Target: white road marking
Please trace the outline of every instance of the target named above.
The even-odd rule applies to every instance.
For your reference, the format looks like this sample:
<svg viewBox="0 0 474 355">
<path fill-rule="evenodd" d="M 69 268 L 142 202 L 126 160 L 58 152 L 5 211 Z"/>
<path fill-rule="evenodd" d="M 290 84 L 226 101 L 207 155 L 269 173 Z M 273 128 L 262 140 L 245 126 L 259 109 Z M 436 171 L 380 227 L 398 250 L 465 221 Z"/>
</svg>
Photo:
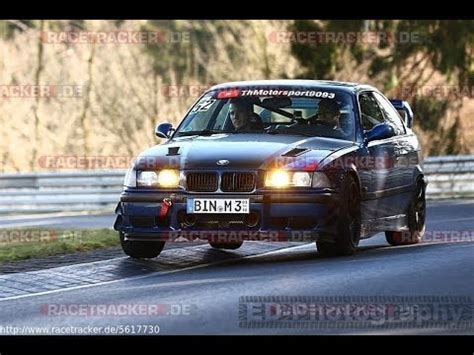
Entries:
<svg viewBox="0 0 474 355">
<path fill-rule="evenodd" d="M 196 265 L 180 269 L 161 272 L 160 271 L 151 273 L 146 275 L 135 276 L 131 277 L 108 281 L 92 284 L 69 287 L 35 293 L 13 296 L 0 299 L 0 303 L 5 301 L 16 300 L 26 298 L 46 295 L 63 292 L 76 290 L 99 286 L 107 285 L 123 281 L 131 281 L 164 275 L 185 271 L 187 271 L 202 268 L 214 265 L 220 265 L 226 263 L 235 261 L 237 259 L 227 259 L 214 262 Z M 241 260 L 265 256 L 281 251 L 296 248 L 293 246 L 284 248 L 255 255 L 245 256 L 238 259 Z M 128 257 L 121 257 L 119 258 L 111 259 L 104 261 L 99 261 L 88 263 L 76 264 L 73 266 L 82 265 L 87 265 L 110 262 L 112 260 L 124 259 Z M 295 247 L 301 247 L 300 245 Z"/>
<path fill-rule="evenodd" d="M 41 226 L 46 225 L 57 224 L 58 222 L 54 220 L 44 220 L 46 221 L 29 222 L 25 222 L 5 224 L 0 225 L 0 229 L 15 228 L 27 227 L 34 226 Z"/>
<path fill-rule="evenodd" d="M 428 224 L 445 223 L 446 222 L 465 221 L 473 221 L 474 219 L 474 217 L 465 217 L 463 218 L 445 219 L 429 221 L 427 221 L 427 225 Z"/>
<path fill-rule="evenodd" d="M 0 221 L 32 219 L 37 219 L 53 217 L 69 217 L 87 215 L 102 215 L 113 214 L 113 210 L 112 212 L 104 210 L 105 211 L 99 211 L 96 210 L 92 211 L 70 212 L 55 212 L 49 213 L 27 214 L 20 214 L 0 216 Z"/>
<path fill-rule="evenodd" d="M 124 281 L 131 281 L 186 271 L 193 270 L 210 266 L 223 264 L 243 260 L 247 260 L 286 253 L 290 250 L 295 251 L 303 250 L 315 247 L 313 243 L 309 243 L 301 245 L 292 246 L 259 254 L 246 256 L 236 259 L 227 259 L 209 263 L 201 264 L 175 270 L 151 272 L 150 274 L 131 277 L 85 285 L 76 286 L 22 295 L 8 297 L 0 299 L 0 302 L 14 300 L 51 294 L 82 289 L 98 286 L 108 285 Z M 127 259 L 127 257 L 121 257 L 117 258 L 73 265 L 75 268 L 79 265 L 85 265 L 90 266 L 95 264 L 108 263 L 111 261 L 123 259 Z M 400 248 L 409 248 L 423 245 L 423 243 L 404 246 L 389 246 L 381 245 L 381 247 Z M 338 262 L 351 263 L 365 261 L 367 260 L 349 260 L 341 261 Z M 49 270 L 54 272 L 54 268 Z M 384 260 L 384 258 L 379 258 L 380 260 Z"/>
</svg>

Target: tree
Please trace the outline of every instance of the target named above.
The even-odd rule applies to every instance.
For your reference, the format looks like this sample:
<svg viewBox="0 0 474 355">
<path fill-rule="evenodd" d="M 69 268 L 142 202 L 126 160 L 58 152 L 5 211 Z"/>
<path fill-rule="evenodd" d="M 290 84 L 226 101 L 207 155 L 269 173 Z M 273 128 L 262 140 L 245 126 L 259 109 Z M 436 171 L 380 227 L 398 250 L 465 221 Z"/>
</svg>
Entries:
<svg viewBox="0 0 474 355">
<path fill-rule="evenodd" d="M 459 136 L 459 114 L 463 97 L 471 94 L 471 90 L 464 90 L 474 85 L 474 64 L 473 59 L 474 37 L 474 20 L 369 20 L 343 21 L 339 20 L 321 21 L 297 20 L 290 26 L 289 31 L 302 31 L 323 33 L 325 41 L 309 43 L 293 42 L 291 50 L 305 70 L 302 76 L 312 78 L 333 79 L 339 71 L 348 66 L 355 71 L 361 63 L 368 62 L 367 77 L 374 84 L 382 87 L 390 94 L 405 94 L 405 99 L 411 100 L 416 114 L 421 118 L 418 122 L 430 121 L 430 124 L 421 123 L 420 128 L 426 130 L 428 134 L 441 131 L 433 145 L 432 154 L 454 154 L 468 149 L 452 143 L 453 137 Z M 432 80 L 435 75 L 444 75 L 447 85 L 458 87 L 457 95 L 451 95 L 449 90 L 440 98 L 419 96 L 418 89 Z M 348 41 L 348 34 L 352 32 L 362 33 L 371 31 L 378 36 L 378 42 Z M 451 124 L 443 123 L 448 111 L 454 112 Z M 342 36 L 342 42 L 327 36 L 328 32 Z M 432 116 L 434 109 L 437 114 Z"/>
</svg>

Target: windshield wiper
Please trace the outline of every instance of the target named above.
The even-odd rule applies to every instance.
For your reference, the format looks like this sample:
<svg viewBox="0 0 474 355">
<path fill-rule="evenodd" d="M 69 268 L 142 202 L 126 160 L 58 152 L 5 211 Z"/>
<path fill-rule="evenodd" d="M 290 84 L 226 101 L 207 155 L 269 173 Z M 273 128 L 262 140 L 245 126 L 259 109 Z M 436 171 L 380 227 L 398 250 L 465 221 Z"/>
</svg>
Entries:
<svg viewBox="0 0 474 355">
<path fill-rule="evenodd" d="M 271 131 L 267 131 L 267 134 L 272 134 L 270 135 L 279 134 L 297 135 L 300 135 L 308 137 L 315 137 L 315 135 L 297 131 L 289 131 L 277 130 L 273 130 Z"/>
<path fill-rule="evenodd" d="M 195 135 L 204 136 L 210 136 L 214 134 L 228 134 L 245 133 L 249 131 L 242 131 L 244 132 L 236 131 L 227 131 L 215 130 L 211 130 L 205 129 L 207 130 L 197 131 L 178 132 L 176 137 L 187 136 L 191 136 Z"/>
<path fill-rule="evenodd" d="M 205 130 L 197 131 L 178 132 L 177 134 L 179 137 L 184 136 L 200 135 L 201 136 L 209 136 L 214 134 L 223 133 L 222 131 L 217 131 L 206 129 Z"/>
</svg>

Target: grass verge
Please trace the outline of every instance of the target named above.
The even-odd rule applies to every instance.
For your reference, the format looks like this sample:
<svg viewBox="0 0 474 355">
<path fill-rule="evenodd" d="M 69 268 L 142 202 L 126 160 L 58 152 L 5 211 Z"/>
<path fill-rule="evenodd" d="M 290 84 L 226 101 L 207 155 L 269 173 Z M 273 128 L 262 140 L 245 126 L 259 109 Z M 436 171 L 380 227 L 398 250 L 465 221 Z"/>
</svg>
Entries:
<svg viewBox="0 0 474 355">
<path fill-rule="evenodd" d="M 42 229 L 16 229 L 14 230 L 6 229 L 0 231 L 0 263 L 58 255 L 67 254 L 75 252 L 87 251 L 112 247 L 121 245 L 116 231 L 108 229 L 82 230 L 63 230 L 65 231 Z"/>
</svg>

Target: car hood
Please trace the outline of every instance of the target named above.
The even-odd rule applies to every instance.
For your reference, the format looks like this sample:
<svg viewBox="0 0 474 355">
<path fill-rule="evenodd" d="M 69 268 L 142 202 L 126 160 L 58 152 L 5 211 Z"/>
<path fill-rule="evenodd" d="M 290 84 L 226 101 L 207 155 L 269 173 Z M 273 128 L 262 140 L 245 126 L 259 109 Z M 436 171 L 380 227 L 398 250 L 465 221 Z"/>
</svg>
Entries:
<svg viewBox="0 0 474 355">
<path fill-rule="evenodd" d="M 312 163 L 317 163 L 336 151 L 354 145 L 354 142 L 321 137 L 310 137 L 287 135 L 251 134 L 216 134 L 209 136 L 197 136 L 183 137 L 170 140 L 163 144 L 152 147 L 141 153 L 137 162 L 137 169 L 154 169 L 166 167 L 184 170 L 206 169 L 218 167 L 217 161 L 227 160 L 226 168 L 235 169 L 262 169 L 276 161 L 286 164 L 311 158 Z"/>
</svg>

